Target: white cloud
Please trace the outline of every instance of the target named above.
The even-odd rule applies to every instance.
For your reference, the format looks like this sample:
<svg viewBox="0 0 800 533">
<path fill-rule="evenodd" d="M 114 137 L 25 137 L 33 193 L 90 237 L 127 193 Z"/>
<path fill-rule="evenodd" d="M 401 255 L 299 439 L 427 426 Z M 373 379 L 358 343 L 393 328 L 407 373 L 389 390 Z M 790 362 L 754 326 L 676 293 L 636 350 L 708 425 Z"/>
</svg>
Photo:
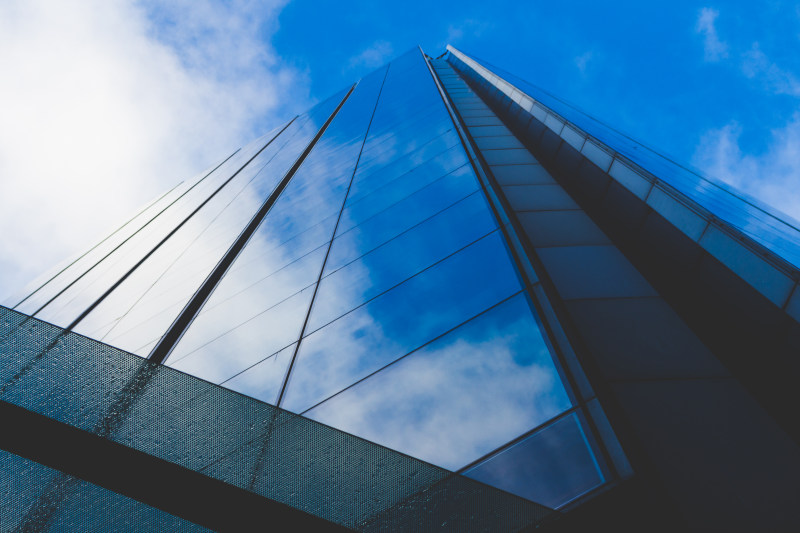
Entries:
<svg viewBox="0 0 800 533">
<path fill-rule="evenodd" d="M 800 111 L 784 125 L 771 131 L 771 140 L 766 150 L 759 154 L 747 154 L 742 152 L 739 141 L 743 128 L 736 122 L 731 122 L 723 127 L 707 132 L 703 137 L 694 157 L 693 164 L 709 175 L 717 177 L 795 218 L 800 220 Z"/>
<path fill-rule="evenodd" d="M 786 94 L 794 96 L 800 96 L 800 80 L 790 72 L 783 69 L 768 59 L 757 42 L 752 45 L 750 49 L 742 55 L 742 71 L 748 78 L 761 80 L 765 85 L 768 90 L 777 94 Z"/>
<path fill-rule="evenodd" d="M 519 330 L 534 326 L 523 318 L 496 329 L 479 330 L 478 338 L 459 338 L 472 328 L 493 316 L 485 315 L 461 330 L 439 340 L 312 409 L 305 416 L 448 469 L 458 469 L 562 411 L 569 405 L 543 342 L 527 345 L 524 352 L 517 347 Z"/>
<path fill-rule="evenodd" d="M 465 37 L 478 37 L 492 27 L 490 23 L 474 19 L 467 19 L 459 23 L 448 27 L 446 41 L 440 48 L 443 50 L 446 44 L 458 45 Z"/>
<path fill-rule="evenodd" d="M 381 66 L 391 59 L 394 53 L 393 46 L 388 41 L 380 40 L 373 43 L 360 53 L 350 58 L 348 62 L 348 68 L 352 69 L 362 67 L 369 69 L 373 69 Z"/>
<path fill-rule="evenodd" d="M 583 54 L 575 58 L 574 62 L 581 74 L 585 74 L 587 67 L 589 63 L 594 57 L 594 51 L 588 51 Z"/>
<path fill-rule="evenodd" d="M 750 48 L 743 52 L 735 51 L 735 55 L 739 56 L 740 60 L 738 65 L 742 73 L 748 78 L 762 83 L 764 89 L 775 94 L 785 94 L 795 96 L 800 96 L 800 79 L 791 72 L 772 62 L 762 50 L 758 42 L 753 42 Z M 717 62 L 729 57 L 729 47 L 727 43 L 720 40 L 715 25 L 719 12 L 711 8 L 702 8 L 699 14 L 696 26 L 696 31 L 704 36 L 704 44 L 705 60 L 709 62 Z"/>
<path fill-rule="evenodd" d="M 0 3 L 0 65 L 4 73 L 0 86 L 3 126 L 0 130 L 0 247 L 0 298 L 66 256 L 88 247 L 148 200 L 227 155 L 230 151 L 289 116 L 280 106 L 292 94 L 294 109 L 306 107 L 296 102 L 307 94 L 303 74 L 285 66 L 263 39 L 275 31 L 275 20 L 283 1 L 216 3 L 206 1 L 165 4 L 91 0 L 75 3 L 23 0 Z"/>
<path fill-rule="evenodd" d="M 711 62 L 719 61 L 724 58 L 728 57 L 728 47 L 726 43 L 720 40 L 715 25 L 715 21 L 720 12 L 712 8 L 702 8 L 699 13 L 695 29 L 696 32 L 704 36 L 704 48 L 705 60 Z"/>
</svg>

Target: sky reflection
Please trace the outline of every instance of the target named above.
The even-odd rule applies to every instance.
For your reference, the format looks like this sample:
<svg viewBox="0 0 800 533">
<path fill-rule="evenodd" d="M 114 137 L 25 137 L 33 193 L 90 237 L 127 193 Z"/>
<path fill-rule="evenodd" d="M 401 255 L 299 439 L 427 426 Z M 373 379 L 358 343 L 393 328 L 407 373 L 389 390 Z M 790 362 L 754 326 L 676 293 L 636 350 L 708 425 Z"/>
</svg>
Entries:
<svg viewBox="0 0 800 533">
<path fill-rule="evenodd" d="M 306 416 L 441 466 L 456 470 L 571 406 L 553 363 L 552 358 L 524 295 L 518 294 L 453 331 L 309 411 Z"/>
<path fill-rule="evenodd" d="M 166 365 L 309 417 L 451 470 L 465 467 L 573 407 L 539 323 L 487 200 L 420 52 L 415 49 L 361 80 L 166 359 Z M 146 356 L 278 183 L 339 101 L 334 98 L 299 118 L 105 300 L 75 330 Z M 47 312 L 68 321 L 165 234 L 164 223 L 175 224 L 199 204 L 197 195 L 210 193 L 255 152 L 252 145 L 221 166 L 219 172 L 164 213 L 163 220 L 119 250 Z M 473 476 L 539 501 L 563 500 L 579 483 L 543 496 L 507 472 L 510 462 L 519 462 L 519 471 L 536 471 L 527 446 L 517 445 L 482 463 Z M 579 452 L 567 451 L 562 462 L 591 477 Z M 550 453 L 546 446 L 538 446 L 538 460 Z"/>
</svg>

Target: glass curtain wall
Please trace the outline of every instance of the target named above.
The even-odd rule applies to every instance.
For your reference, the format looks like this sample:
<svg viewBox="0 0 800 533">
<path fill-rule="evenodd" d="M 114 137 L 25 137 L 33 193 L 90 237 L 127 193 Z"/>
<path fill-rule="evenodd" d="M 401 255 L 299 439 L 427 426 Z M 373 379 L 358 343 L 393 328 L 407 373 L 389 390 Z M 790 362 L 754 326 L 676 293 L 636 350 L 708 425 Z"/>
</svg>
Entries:
<svg viewBox="0 0 800 533">
<path fill-rule="evenodd" d="M 522 496 L 551 507 L 559 507 L 604 484 L 610 473 L 587 430 L 585 415 L 564 378 L 553 349 L 422 53 L 415 49 L 360 80 L 165 360 L 167 365 Z M 146 357 L 220 261 L 345 96 L 342 92 L 230 156 L 216 167 L 159 198 L 89 252 L 33 284 L 33 292 L 16 306 L 21 311 L 65 327 L 77 319 L 74 331 Z"/>
</svg>

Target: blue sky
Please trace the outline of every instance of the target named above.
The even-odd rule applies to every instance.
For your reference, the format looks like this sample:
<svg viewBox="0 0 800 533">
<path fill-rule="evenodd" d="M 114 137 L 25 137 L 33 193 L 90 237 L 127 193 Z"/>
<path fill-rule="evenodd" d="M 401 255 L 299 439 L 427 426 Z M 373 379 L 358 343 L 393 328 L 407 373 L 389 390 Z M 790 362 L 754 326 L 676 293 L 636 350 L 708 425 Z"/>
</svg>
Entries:
<svg viewBox="0 0 800 533">
<path fill-rule="evenodd" d="M 652 146 L 709 172 L 723 167 L 714 150 L 722 142 L 735 142 L 744 157 L 759 157 L 775 145 L 774 133 L 795 125 L 800 90 L 800 4 L 785 2 L 708 4 L 704 2 L 673 2 L 657 4 L 642 2 L 506 2 L 501 0 L 492 2 L 429 3 L 415 7 L 369 2 L 350 3 L 351 9 L 342 9 L 335 3 L 293 2 L 283 9 L 273 43 L 279 55 L 311 72 L 311 95 L 320 97 L 417 42 L 431 55 L 439 55 L 447 42 L 544 88 Z"/>
<path fill-rule="evenodd" d="M 85 248 L 143 202 L 213 163 L 229 151 L 347 85 L 418 43 L 430 56 L 442 53 L 447 42 L 544 88 L 629 134 L 800 218 L 800 5 L 789 2 L 511 2 L 507 1 L 411 2 L 234 1 L 184 0 L 169 2 L 84 0 L 66 7 L 44 0 L 18 0 L 0 5 L 0 62 L 6 74 L 0 82 L 4 127 L 0 129 L 0 222 L 7 229 L 0 238 L 0 294 L 5 294 L 66 256 Z"/>
</svg>

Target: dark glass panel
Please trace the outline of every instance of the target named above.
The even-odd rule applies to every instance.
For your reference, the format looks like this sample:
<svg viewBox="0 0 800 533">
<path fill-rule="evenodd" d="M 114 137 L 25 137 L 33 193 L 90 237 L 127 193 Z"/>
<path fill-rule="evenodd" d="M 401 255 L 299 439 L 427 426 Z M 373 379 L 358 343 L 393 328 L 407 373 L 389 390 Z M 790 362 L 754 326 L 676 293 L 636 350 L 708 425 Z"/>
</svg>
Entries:
<svg viewBox="0 0 800 533">
<path fill-rule="evenodd" d="M 209 321 L 198 322 L 196 328 L 190 328 L 174 352 L 170 356 L 166 364 L 172 367 L 214 383 L 222 383 L 258 362 L 296 342 L 313 293 L 313 287 L 302 291 L 234 325 L 228 324 L 215 324 L 215 330 L 203 331 L 200 327 L 209 326 Z"/>
<path fill-rule="evenodd" d="M 539 249 L 539 255 L 556 288 L 564 299 L 658 296 L 654 289 L 615 246 L 611 245 L 590 246 L 559 246 Z"/>
<path fill-rule="evenodd" d="M 590 446 L 581 420 L 576 413 L 571 413 L 465 472 L 467 476 L 552 508 L 557 508 L 602 484 L 605 480 L 595 455 Z"/>
<path fill-rule="evenodd" d="M 583 210 L 560 210 L 558 211 L 534 211 L 517 213 L 521 224 L 533 247 L 568 246 L 595 245 L 611 244 L 609 239 L 590 218 Z"/>
<path fill-rule="evenodd" d="M 537 185 L 504 185 L 503 190 L 513 210 L 518 211 L 543 211 L 566 210 L 579 210 L 579 207 L 560 185 L 555 184 L 549 185 L 545 184 Z"/>
</svg>

